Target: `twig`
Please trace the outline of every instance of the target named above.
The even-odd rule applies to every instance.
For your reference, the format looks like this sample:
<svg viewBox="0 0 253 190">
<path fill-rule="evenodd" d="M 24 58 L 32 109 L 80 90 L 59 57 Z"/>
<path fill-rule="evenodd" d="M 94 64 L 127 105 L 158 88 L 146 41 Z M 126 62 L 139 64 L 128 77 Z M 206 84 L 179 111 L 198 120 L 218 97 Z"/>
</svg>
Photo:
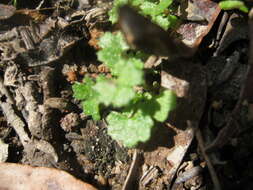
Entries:
<svg viewBox="0 0 253 190">
<path fill-rule="evenodd" d="M 208 155 L 206 154 L 204 144 L 203 138 L 201 132 L 199 128 L 196 128 L 196 133 L 195 131 L 196 139 L 197 139 L 200 150 L 207 164 L 209 171 L 210 174 L 215 188 L 213 189 L 217 190 L 221 190 L 222 189 L 216 173 L 214 168 L 210 160 Z"/>
<path fill-rule="evenodd" d="M 9 91 L 4 84 L 3 78 L 0 76 L 0 89 L 1 93 L 7 97 L 7 102 L 11 103 L 12 104 L 16 103 L 15 102 Z"/>
<path fill-rule="evenodd" d="M 122 188 L 122 190 L 132 190 L 135 184 L 134 183 L 134 182 L 137 177 L 136 178 L 138 168 L 139 166 L 139 155 L 136 149 L 135 148 L 133 155 L 132 161 L 127 177 Z"/>
<path fill-rule="evenodd" d="M 221 22 L 219 26 L 216 38 L 216 41 L 219 41 L 221 38 L 222 32 L 223 34 L 224 27 L 227 23 L 230 16 L 227 12 L 224 12 L 222 18 Z"/>
<path fill-rule="evenodd" d="M 201 175 L 199 174 L 203 171 L 202 167 L 198 166 L 196 166 L 192 168 L 188 170 L 187 170 L 181 174 L 179 175 L 178 176 L 175 181 L 175 185 L 176 184 L 182 183 L 196 176 Z"/>
<path fill-rule="evenodd" d="M 22 84 L 19 88 L 21 93 L 24 98 L 25 102 L 25 111 L 28 113 L 26 119 L 27 124 L 30 132 L 33 137 L 41 138 L 42 134 L 41 119 L 41 115 L 39 112 L 38 102 L 36 98 L 36 90 L 34 83 L 30 81 L 26 81 L 23 86 Z"/>
<path fill-rule="evenodd" d="M 54 73 L 54 68 L 48 67 L 44 67 L 41 73 L 40 79 L 42 83 L 43 95 L 43 104 L 42 123 L 42 130 L 44 134 L 43 137 L 43 139 L 48 141 L 52 141 L 53 133 L 52 125 L 53 117 L 53 109 L 52 109 L 45 105 L 46 100 L 51 97 L 54 97 L 55 93 L 55 89 L 54 82 L 55 84 Z"/>
<path fill-rule="evenodd" d="M 7 121 L 14 129 L 18 135 L 23 146 L 25 147 L 27 144 L 31 142 L 31 140 L 26 132 L 24 128 L 25 128 L 25 124 L 16 114 L 11 104 L 6 102 L 1 102 L 1 107 L 3 112 L 6 117 Z"/>
<path fill-rule="evenodd" d="M 14 110 L 13 105 L 15 102 L 9 91 L 4 84 L 3 78 L 1 76 L 0 79 L 0 90 L 1 94 L 6 96 L 7 98 L 6 102 L 0 102 L 1 107 L 4 114 L 8 123 L 12 126 L 18 135 L 22 144 L 25 147 L 29 142 L 30 144 L 31 140 L 25 130 L 25 125 L 26 125 L 22 119 L 16 114 Z"/>
</svg>

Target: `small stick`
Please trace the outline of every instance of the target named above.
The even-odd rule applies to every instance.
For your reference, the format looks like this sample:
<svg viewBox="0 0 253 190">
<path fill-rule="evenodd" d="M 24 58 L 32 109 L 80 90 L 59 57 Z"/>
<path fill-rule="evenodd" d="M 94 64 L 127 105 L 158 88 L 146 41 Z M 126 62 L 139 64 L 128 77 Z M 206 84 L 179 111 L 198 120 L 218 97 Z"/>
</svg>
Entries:
<svg viewBox="0 0 253 190">
<path fill-rule="evenodd" d="M 208 155 L 206 154 L 205 149 L 203 138 L 201 132 L 199 128 L 197 128 L 195 133 L 197 141 L 198 141 L 199 147 L 202 154 L 207 164 L 208 168 L 210 174 L 215 188 L 213 189 L 217 190 L 221 190 L 222 189 L 218 178 L 214 168 Z"/>
<path fill-rule="evenodd" d="M 30 144 L 31 140 L 25 130 L 25 124 L 21 118 L 17 115 L 16 114 L 13 108 L 12 104 L 5 102 L 1 102 L 1 105 L 0 103 L 3 112 L 7 120 L 8 124 L 12 126 L 18 135 L 22 144 L 25 147 L 29 142 Z"/>
<path fill-rule="evenodd" d="M 127 177 L 122 188 L 122 190 L 130 190 L 134 189 L 134 184 L 135 186 L 134 182 L 137 178 L 136 174 L 137 175 L 138 175 L 137 173 L 139 165 L 139 156 L 140 156 L 137 150 L 135 148 L 133 155 L 132 161 Z"/>
<path fill-rule="evenodd" d="M 4 78 L 0 77 L 0 90 L 1 94 L 6 96 L 7 97 L 7 101 L 5 102 L 1 101 L 0 104 L 0 105 L 8 123 L 8 124 L 12 126 L 18 135 L 23 146 L 27 145 L 31 140 L 25 130 L 25 128 L 26 124 L 23 121 L 15 112 L 13 105 L 15 102 L 13 99 L 13 98 L 4 84 L 3 79 Z"/>
<path fill-rule="evenodd" d="M 4 84 L 4 81 L 2 77 L 0 75 L 0 90 L 3 96 L 4 94 L 7 98 L 7 102 L 8 102 L 12 104 L 16 103 L 15 102 L 12 96 L 9 91 Z"/>
</svg>

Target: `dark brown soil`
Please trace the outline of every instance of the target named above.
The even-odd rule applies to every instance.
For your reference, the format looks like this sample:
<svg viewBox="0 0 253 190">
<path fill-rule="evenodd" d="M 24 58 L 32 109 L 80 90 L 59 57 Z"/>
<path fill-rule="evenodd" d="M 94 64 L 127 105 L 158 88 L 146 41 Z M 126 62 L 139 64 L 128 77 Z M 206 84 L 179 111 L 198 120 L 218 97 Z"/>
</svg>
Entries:
<svg viewBox="0 0 253 190">
<path fill-rule="evenodd" d="M 251 161 L 253 157 L 252 102 L 243 101 L 231 125 L 227 126 L 237 103 L 240 98 L 240 92 L 245 81 L 248 65 L 249 40 L 247 19 L 247 15 L 233 11 L 228 14 L 238 14 L 242 24 L 235 27 L 235 33 L 231 32 L 225 41 L 216 46 L 209 45 L 215 40 L 222 15 L 217 19 L 212 29 L 202 41 L 194 57 L 174 64 L 163 59 L 162 66 L 152 67 L 159 72 L 175 73 L 190 83 L 191 87 L 188 99 L 180 98 L 178 107 L 167 122 L 160 124 L 153 130 L 151 140 L 135 149 L 127 149 L 119 142 L 114 141 L 107 134 L 106 120 L 93 121 L 91 117 L 83 114 L 81 103 L 73 98 L 72 85 L 76 82 L 81 82 L 84 76 L 95 77 L 102 73 L 111 76 L 107 68 L 97 60 L 96 53 L 98 49 L 97 40 L 103 32 L 117 28 L 109 23 L 107 13 L 111 6 L 111 2 L 103 1 L 69 1 L 65 0 L 45 1 L 39 11 L 34 11 L 41 1 L 30 2 L 19 0 L 17 4 L 17 11 L 9 18 L 0 19 L 0 80 L 1 84 L 0 99 L 1 104 L 0 113 L 0 140 L 9 145 L 7 158 L 2 162 L 9 162 L 57 168 L 66 171 L 99 189 L 122 189 L 125 182 L 124 190 L 135 189 L 214 189 L 205 158 L 201 152 L 199 142 L 194 137 L 196 127 L 200 129 L 206 146 L 212 144 L 220 131 L 227 127 L 223 137 L 219 143 L 211 147 L 209 157 L 223 189 L 248 190 L 253 189 L 253 165 Z M 173 160 L 174 150 L 182 151 L 180 158 Z M 197 174 L 184 173 L 193 168 L 201 168 Z M 194 126 L 191 131 L 186 124 L 189 120 Z M 138 155 L 137 159 L 133 161 L 133 156 L 137 149 Z M 127 179 L 129 171 L 133 173 L 131 180 Z M 96 12 L 87 17 L 90 10 Z M 37 37 L 32 36 L 38 28 Z M 130 170 L 132 163 L 136 165 Z M 175 184 L 178 180 L 183 182 Z M 7 1 L 2 3 L 11 4 Z"/>
</svg>

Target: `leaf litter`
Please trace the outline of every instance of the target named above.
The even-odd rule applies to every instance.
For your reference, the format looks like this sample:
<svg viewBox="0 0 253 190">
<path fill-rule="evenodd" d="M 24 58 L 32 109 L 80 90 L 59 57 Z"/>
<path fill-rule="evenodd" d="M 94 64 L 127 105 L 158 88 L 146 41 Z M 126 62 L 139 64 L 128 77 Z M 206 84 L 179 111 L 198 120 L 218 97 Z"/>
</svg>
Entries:
<svg viewBox="0 0 253 190">
<path fill-rule="evenodd" d="M 220 56 L 228 57 L 229 51 L 238 51 L 240 65 L 236 64 L 233 69 L 223 64 L 231 65 L 229 60 L 215 64 L 211 61 L 222 57 L 212 58 L 207 62 L 204 54 L 199 58 L 204 60 L 205 67 L 195 62 L 191 63 L 187 60 L 179 60 L 175 63 L 164 60 L 156 64 L 152 64 L 151 68 L 158 68 L 162 63 L 161 82 L 165 88 L 171 88 L 179 94 L 178 107 L 162 125 L 152 131 L 152 136 L 148 143 L 141 144 L 137 151 L 141 158 L 142 162 L 138 162 L 135 167 L 136 154 L 134 150 L 123 148 L 121 144 L 112 140 L 106 133 L 107 129 L 104 121 L 93 122 L 87 115 L 83 115 L 78 101 L 72 98 L 71 81 L 81 81 L 85 75 L 91 75 L 89 68 L 94 68 L 92 76 L 96 77 L 99 72 L 99 64 L 96 60 L 93 46 L 97 49 L 96 42 L 89 47 L 90 36 L 97 39 L 97 35 L 89 35 L 96 28 L 103 32 L 108 25 L 106 13 L 110 6 L 98 7 L 94 5 L 85 5 L 84 11 L 78 12 L 73 7 L 68 9 L 63 8 L 64 1 L 57 5 L 59 9 L 47 7 L 40 10 L 31 9 L 25 10 L 15 10 L 14 6 L 0 5 L 10 11 L 1 15 L 0 49 L 1 53 L 0 62 L 4 77 L 1 81 L 1 110 L 8 123 L 15 131 L 4 131 L 5 135 L 4 140 L 9 146 L 8 162 L 15 162 L 37 166 L 52 167 L 67 171 L 82 180 L 92 184 L 99 188 L 130 189 L 135 185 L 142 189 L 166 189 L 170 186 L 175 189 L 194 186 L 198 182 L 197 188 L 208 185 L 199 178 L 193 178 L 203 174 L 191 172 L 191 168 L 199 165 L 204 168 L 209 164 L 198 155 L 193 138 L 197 128 L 209 128 L 213 127 L 211 133 L 217 134 L 222 122 L 219 118 L 228 118 L 235 102 L 238 98 L 245 70 L 243 57 L 247 46 L 233 50 L 229 50 L 233 44 L 242 39 L 247 40 L 247 36 L 243 36 L 224 44 L 222 39 L 218 47 Z M 211 30 L 220 11 L 217 4 L 211 1 L 206 0 L 200 2 L 195 0 L 187 9 L 186 23 L 182 25 L 177 31 L 182 34 L 183 41 L 196 52 L 203 39 Z M 29 166 L 3 163 L 0 170 L 6 172 L 21 171 L 22 181 L 26 185 L 34 185 L 33 180 L 28 180 L 22 171 L 31 172 L 36 169 Z M 253 143 L 246 144 L 248 136 L 242 131 L 239 137 L 234 137 L 238 144 L 232 144 L 231 138 L 222 137 L 234 148 L 242 146 L 249 150 Z M 236 150 L 231 156 L 240 165 L 239 159 L 247 160 L 247 151 Z M 177 172 L 188 160 L 193 161 L 188 173 L 180 176 Z M 220 181 L 224 187 L 230 187 L 225 177 L 228 171 L 223 168 L 223 173 L 219 175 Z M 75 73 L 75 77 L 70 77 L 63 73 L 63 65 L 69 65 L 70 71 Z M 59 184 L 37 179 L 41 186 L 45 187 L 51 184 L 55 189 Z M 15 180 L 6 187 L 15 189 L 15 184 L 19 182 L 16 177 L 8 176 L 7 180 Z M 11 156 L 13 151 L 18 151 L 21 145 L 21 159 L 17 160 Z M 73 114 L 79 119 L 75 125 L 68 125 Z M 243 117 L 243 113 L 247 113 L 247 104 L 245 103 L 241 114 L 242 122 L 249 121 Z M 244 179 L 240 178 L 240 173 L 231 172 L 233 176 L 242 184 Z M 212 156 L 219 159 L 222 155 L 222 151 L 218 151 Z M 175 177 L 182 181 L 179 185 L 172 185 Z M 217 71 L 215 65 L 220 68 L 226 77 L 222 77 Z M 203 20 L 193 21 L 192 15 L 197 15 Z M 213 107 L 215 101 L 221 102 L 221 107 Z M 206 143 L 209 137 L 202 130 Z M 37 170 L 54 171 L 46 168 L 37 168 Z M 187 175 L 191 176 L 183 180 L 178 177 Z M 70 69 L 74 64 L 78 67 L 74 71 Z M 194 154 L 199 156 L 194 159 L 189 156 Z M 130 168 L 131 156 L 134 162 Z M 47 178 L 51 175 L 47 173 L 43 176 Z M 207 126 L 203 126 L 203 117 Z M 82 184 L 78 181 L 70 184 Z M 92 189 L 94 187 L 81 183 Z M 237 54 L 233 52 L 231 59 Z M 234 82 L 227 83 L 232 78 Z M 14 141 L 17 135 L 19 140 Z M 55 106 L 55 101 L 60 103 Z M 189 168 L 184 168 L 186 173 Z M 66 173 L 59 176 L 63 177 Z"/>
</svg>

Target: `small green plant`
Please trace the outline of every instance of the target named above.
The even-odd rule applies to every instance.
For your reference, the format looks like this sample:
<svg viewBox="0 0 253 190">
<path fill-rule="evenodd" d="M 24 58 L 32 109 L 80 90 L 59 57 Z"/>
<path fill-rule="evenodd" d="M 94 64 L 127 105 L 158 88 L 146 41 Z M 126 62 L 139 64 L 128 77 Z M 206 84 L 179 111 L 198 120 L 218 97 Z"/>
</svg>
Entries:
<svg viewBox="0 0 253 190">
<path fill-rule="evenodd" d="M 144 89 L 147 85 L 144 80 L 144 64 L 141 56 L 136 53 L 128 53 L 129 47 L 126 43 L 123 36 L 120 32 L 114 33 L 106 32 L 101 38 L 99 44 L 102 49 L 97 54 L 98 60 L 104 63 L 111 71 L 112 77 L 108 78 L 102 75 L 99 76 L 95 79 L 85 77 L 82 83 L 75 83 L 73 86 L 74 97 L 77 99 L 82 101 L 83 110 L 86 115 L 91 115 L 95 121 L 101 119 L 101 112 L 106 108 L 110 108 L 110 112 L 105 118 L 108 124 L 108 133 L 112 138 L 121 142 L 128 147 L 134 147 L 140 142 L 146 142 L 150 137 L 152 128 L 156 122 L 162 122 L 166 120 L 170 111 L 176 107 L 176 95 L 171 91 L 163 89 L 160 90 L 159 94 Z M 158 11 L 163 20 L 163 13 L 165 7 L 169 6 L 171 0 L 165 2 L 162 1 L 156 5 L 156 8 L 150 12 L 151 17 L 158 22 L 159 18 Z M 116 0 L 114 3 L 114 7 L 110 13 L 111 19 L 114 23 L 117 16 L 116 11 L 118 6 L 119 6 L 128 2 L 124 0 Z M 147 8 L 142 8 L 142 12 L 149 12 L 148 9 L 143 0 L 136 0 L 131 3 Z M 164 24 L 161 21 L 160 26 L 162 25 L 166 28 Z M 147 3 L 154 3 L 153 1 Z"/>
<path fill-rule="evenodd" d="M 249 11 L 247 7 L 246 6 L 243 1 L 237 0 L 226 0 L 219 2 L 219 7 L 220 5 L 221 9 L 226 10 L 238 9 L 243 12 L 247 13 Z"/>
<path fill-rule="evenodd" d="M 85 114 L 90 115 L 96 120 L 101 119 L 100 112 L 101 106 L 112 106 L 122 111 L 113 111 L 105 118 L 108 123 L 108 133 L 113 139 L 121 141 L 125 146 L 132 147 L 136 145 L 139 141 L 144 142 L 150 138 L 152 128 L 155 121 L 163 122 L 167 118 L 169 111 L 175 107 L 176 101 L 176 97 L 173 92 L 166 90 L 161 90 L 161 92 L 158 96 L 148 92 L 143 93 L 133 89 L 135 86 L 144 86 L 143 71 L 143 63 L 141 59 L 137 58 L 133 55 L 128 55 L 126 52 L 129 48 L 125 42 L 121 33 L 114 34 L 107 32 L 101 37 L 99 45 L 103 48 L 98 53 L 98 59 L 106 64 L 111 70 L 113 78 L 107 78 L 102 75 L 95 80 L 87 77 L 83 79 L 83 83 L 77 83 L 73 85 L 74 97 L 82 101 L 83 109 Z"/>
</svg>

